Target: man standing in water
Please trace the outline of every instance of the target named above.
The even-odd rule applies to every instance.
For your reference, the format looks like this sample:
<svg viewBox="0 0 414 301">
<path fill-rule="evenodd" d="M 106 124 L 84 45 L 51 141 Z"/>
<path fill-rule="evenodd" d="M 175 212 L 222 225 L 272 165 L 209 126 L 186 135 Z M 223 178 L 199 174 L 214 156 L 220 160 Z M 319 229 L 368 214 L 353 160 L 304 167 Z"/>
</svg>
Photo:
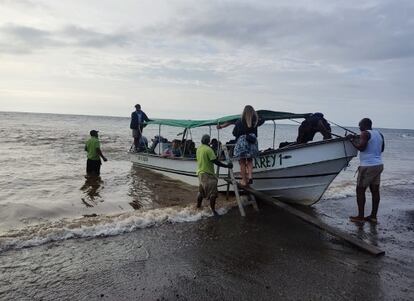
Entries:
<svg viewBox="0 0 414 301">
<path fill-rule="evenodd" d="M 139 146 L 140 140 L 142 136 L 142 132 L 144 127 L 144 122 L 148 122 L 150 120 L 149 119 L 145 113 L 141 110 L 141 108 L 140 104 L 136 104 L 135 106 L 136 110 L 131 114 L 131 118 L 130 129 L 132 129 L 132 135 L 134 139 L 134 143 L 135 149 L 137 152 L 139 150 Z"/>
<path fill-rule="evenodd" d="M 100 174 L 101 161 L 100 158 L 102 158 L 105 162 L 107 161 L 106 157 L 102 154 L 100 147 L 100 143 L 98 137 L 98 131 L 94 130 L 91 130 L 90 133 L 91 138 L 87 141 L 85 147 L 85 151 L 87 151 L 87 165 L 86 169 L 88 177 L 89 176 L 99 176 Z"/>
<path fill-rule="evenodd" d="M 375 223 L 377 222 L 377 214 L 380 201 L 380 193 L 379 189 L 380 185 L 380 177 L 383 170 L 383 165 L 381 153 L 384 151 L 384 136 L 378 131 L 372 129 L 372 121 L 368 118 L 364 118 L 359 123 L 359 127 L 361 132 L 359 142 L 355 142 L 353 137 L 350 141 L 359 151 L 360 165 L 358 171 L 358 175 L 356 191 L 357 196 L 358 214 L 357 216 L 351 216 L 350 221 L 357 222 L 369 221 Z M 366 199 L 365 194 L 367 187 L 369 187 L 372 195 L 372 210 L 370 215 L 364 218 L 364 211 Z"/>
<path fill-rule="evenodd" d="M 206 134 L 207 135 L 203 135 L 201 141 L 202 145 L 198 147 L 196 152 L 197 164 L 197 173 L 199 180 L 199 191 L 197 199 L 197 208 L 201 208 L 202 202 L 204 198 L 209 200 L 211 209 L 214 215 L 219 216 L 215 209 L 216 199 L 218 195 L 217 186 L 218 180 L 214 172 L 214 164 L 226 168 L 232 168 L 233 164 L 231 163 L 225 164 L 219 161 L 216 156 L 212 148 L 209 146 L 210 142 L 210 136 Z"/>
</svg>

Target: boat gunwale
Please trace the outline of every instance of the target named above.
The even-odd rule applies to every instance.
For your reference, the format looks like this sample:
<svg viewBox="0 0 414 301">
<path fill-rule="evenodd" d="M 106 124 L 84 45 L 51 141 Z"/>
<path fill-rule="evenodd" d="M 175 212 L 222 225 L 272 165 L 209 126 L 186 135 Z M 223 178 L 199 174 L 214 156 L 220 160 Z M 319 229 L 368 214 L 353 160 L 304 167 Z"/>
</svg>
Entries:
<svg viewBox="0 0 414 301">
<path fill-rule="evenodd" d="M 349 138 L 345 137 L 339 137 L 335 138 L 317 141 L 309 143 L 295 144 L 293 145 L 261 152 L 257 157 L 260 157 L 276 153 L 288 151 L 320 145 L 343 141 L 349 141 Z M 133 152 L 129 151 L 128 153 L 132 155 L 144 155 L 149 157 L 180 161 L 196 161 L 196 158 L 182 157 L 164 157 L 160 155 L 152 154 L 145 152 Z M 238 158 L 233 157 L 232 160 L 236 159 Z"/>
</svg>

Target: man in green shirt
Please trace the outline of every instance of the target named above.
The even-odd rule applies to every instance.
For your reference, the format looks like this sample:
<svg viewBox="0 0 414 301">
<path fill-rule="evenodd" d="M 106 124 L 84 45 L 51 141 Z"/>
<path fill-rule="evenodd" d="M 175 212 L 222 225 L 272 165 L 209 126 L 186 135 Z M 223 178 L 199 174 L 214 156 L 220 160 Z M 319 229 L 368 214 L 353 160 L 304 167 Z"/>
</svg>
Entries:
<svg viewBox="0 0 414 301">
<path fill-rule="evenodd" d="M 85 147 L 85 151 L 87 151 L 87 164 L 86 171 L 88 176 L 99 176 L 100 174 L 101 161 L 100 158 L 102 158 L 105 162 L 107 161 L 106 157 L 102 154 L 100 147 L 100 143 L 98 137 L 98 131 L 94 130 L 91 130 L 90 133 L 91 138 L 87 141 Z"/>
<path fill-rule="evenodd" d="M 233 164 L 231 163 L 225 164 L 219 161 L 216 156 L 212 148 L 209 146 L 210 142 L 210 135 L 203 135 L 201 141 L 202 145 L 198 147 L 196 152 L 197 164 L 197 173 L 199 180 L 199 191 L 197 199 L 197 208 L 201 208 L 203 198 L 209 199 L 211 209 L 214 215 L 219 216 L 215 209 L 215 205 L 218 192 L 217 187 L 218 180 L 214 172 L 214 164 L 226 168 L 232 168 Z"/>
</svg>

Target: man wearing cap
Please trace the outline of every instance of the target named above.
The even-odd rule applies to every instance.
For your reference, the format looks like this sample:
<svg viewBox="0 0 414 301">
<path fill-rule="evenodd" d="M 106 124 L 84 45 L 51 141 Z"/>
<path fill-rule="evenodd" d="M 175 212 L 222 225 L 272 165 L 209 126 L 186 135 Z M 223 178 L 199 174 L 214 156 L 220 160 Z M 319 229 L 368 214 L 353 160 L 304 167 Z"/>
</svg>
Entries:
<svg viewBox="0 0 414 301">
<path fill-rule="evenodd" d="M 144 126 L 144 122 L 148 122 L 150 120 L 149 119 L 145 113 L 141 110 L 141 108 L 140 104 L 136 104 L 135 106 L 136 110 L 131 114 L 131 118 L 130 129 L 132 129 L 132 135 L 134 139 L 134 143 L 135 149 L 137 152 L 139 149 L 139 145 L 142 134 L 142 133 Z"/>
<path fill-rule="evenodd" d="M 209 146 L 210 142 L 210 136 L 206 134 L 202 136 L 201 141 L 202 145 L 198 147 L 196 152 L 197 166 L 197 173 L 199 180 L 199 192 L 197 198 L 197 208 L 201 208 L 202 202 L 204 198 L 209 200 L 211 209 L 214 215 L 219 216 L 215 209 L 216 200 L 218 192 L 217 187 L 218 180 L 214 172 L 214 164 L 226 168 L 232 168 L 233 164 L 231 163 L 225 164 L 219 161 L 216 156 L 212 148 Z"/>
<path fill-rule="evenodd" d="M 98 131 L 94 130 L 91 130 L 90 133 L 91 138 L 87 141 L 85 147 L 85 151 L 87 151 L 87 164 L 86 171 L 88 176 L 99 176 L 100 174 L 101 161 L 100 158 L 102 158 L 105 162 L 107 161 L 106 157 L 102 154 L 100 147 L 100 143 L 98 137 Z"/>
</svg>

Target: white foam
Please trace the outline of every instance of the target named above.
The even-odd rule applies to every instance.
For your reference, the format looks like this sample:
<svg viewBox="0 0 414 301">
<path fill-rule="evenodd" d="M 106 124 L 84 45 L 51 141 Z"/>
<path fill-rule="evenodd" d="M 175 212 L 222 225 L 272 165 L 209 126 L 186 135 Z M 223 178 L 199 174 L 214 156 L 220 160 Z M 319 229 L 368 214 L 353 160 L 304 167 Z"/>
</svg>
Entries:
<svg viewBox="0 0 414 301">
<path fill-rule="evenodd" d="M 174 207 L 155 209 L 140 212 L 138 211 L 116 215 L 104 215 L 91 218 L 81 218 L 70 220 L 63 220 L 56 222 L 51 222 L 28 227 L 18 230 L 9 232 L 0 236 L 0 252 L 12 249 L 17 249 L 41 245 L 46 243 L 76 238 L 84 238 L 112 236 L 134 231 L 135 230 L 159 225 L 168 223 L 194 222 L 213 215 L 208 207 L 202 210 L 198 210 L 192 206 L 187 207 Z M 226 214 L 234 204 L 229 204 L 224 207 L 218 208 L 217 211 L 220 215 Z"/>
<path fill-rule="evenodd" d="M 355 184 L 356 183 L 346 182 L 339 185 L 334 185 L 328 188 L 328 189 L 323 196 L 323 199 L 327 200 L 330 199 L 339 199 L 348 197 L 356 195 L 355 194 Z"/>
</svg>

